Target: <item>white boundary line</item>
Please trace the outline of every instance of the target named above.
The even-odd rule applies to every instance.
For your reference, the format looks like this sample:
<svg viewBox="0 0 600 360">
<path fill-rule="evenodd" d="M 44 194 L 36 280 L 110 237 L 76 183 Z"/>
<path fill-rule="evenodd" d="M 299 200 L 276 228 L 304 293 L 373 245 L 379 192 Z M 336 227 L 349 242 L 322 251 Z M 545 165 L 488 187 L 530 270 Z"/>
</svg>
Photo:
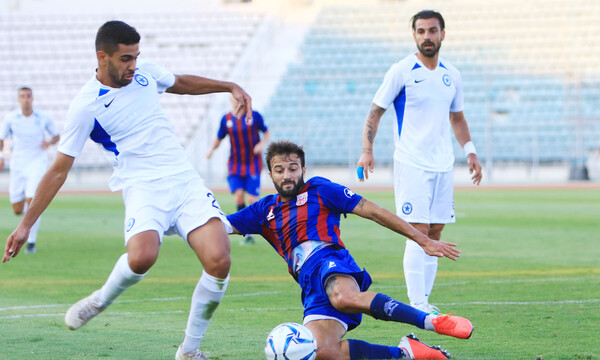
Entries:
<svg viewBox="0 0 600 360">
<path fill-rule="evenodd" d="M 545 305 L 578 304 L 595 303 L 600 302 L 600 299 L 587 299 L 583 300 L 568 300 L 546 301 L 520 302 L 521 301 L 503 302 L 482 302 L 478 301 L 458 303 L 438 303 L 439 306 L 457 306 L 480 305 Z M 493 280 L 478 282 L 467 282 L 469 281 L 436 284 L 436 286 L 462 286 L 476 283 L 481 284 L 529 283 L 534 282 L 550 282 L 573 281 L 589 281 L 591 277 L 578 277 L 576 278 L 557 278 L 535 279 L 511 280 Z M 162 302 L 175 301 L 190 301 L 191 297 L 170 297 L 168 298 L 136 299 L 115 301 L 113 304 L 126 303 Z M 58 308 L 62 307 L 67 308 L 72 304 L 49 304 L 45 305 L 19 306 L 12 307 L 0 308 L 0 312 L 7 311 L 31 310 L 36 309 Z M 272 291 L 270 292 L 259 292 L 225 295 L 225 298 L 233 298 L 261 296 L 282 294 L 287 292 L 279 291 Z M 302 310 L 302 307 L 288 307 L 286 308 L 252 308 L 232 309 L 226 310 L 230 312 L 239 311 L 273 311 Z M 64 316 L 64 312 L 60 314 L 17 314 L 0 317 L 0 319 L 11 319 L 29 317 L 45 317 Z M 406 285 L 394 285 L 390 286 L 374 286 L 370 289 L 381 289 L 406 288 Z M 167 311 L 163 312 L 145 312 L 142 314 L 154 314 L 156 315 L 178 313 L 184 313 L 184 311 Z M 120 315 L 141 314 L 135 312 L 108 312 L 107 315 Z"/>
</svg>

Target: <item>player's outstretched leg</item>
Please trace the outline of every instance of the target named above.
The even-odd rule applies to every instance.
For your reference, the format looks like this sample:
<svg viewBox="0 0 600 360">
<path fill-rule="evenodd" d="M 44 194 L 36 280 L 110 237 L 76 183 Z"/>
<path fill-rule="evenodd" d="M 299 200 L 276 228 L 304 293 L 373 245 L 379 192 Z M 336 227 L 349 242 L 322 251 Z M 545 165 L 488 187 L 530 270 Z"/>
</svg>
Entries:
<svg viewBox="0 0 600 360">
<path fill-rule="evenodd" d="M 449 359 L 450 355 L 439 347 L 430 346 L 422 342 L 412 334 L 403 337 L 397 347 L 373 344 L 360 340 L 348 339 L 348 349 L 350 359 Z"/>
<path fill-rule="evenodd" d="M 373 318 L 381 320 L 400 322 L 414 325 L 422 329 L 431 330 L 443 335 L 451 336 L 463 339 L 467 339 L 471 336 L 473 329 L 472 323 L 467 319 L 449 314 L 445 315 L 432 315 L 414 308 L 408 305 L 393 299 L 386 295 L 381 293 L 376 294 L 370 305 L 370 312 Z"/>
<path fill-rule="evenodd" d="M 403 357 L 400 359 L 449 359 L 451 356 L 447 351 L 443 350 L 438 346 L 434 347 L 428 345 L 422 342 L 413 334 L 408 335 L 403 337 L 400 342 L 398 346 L 403 352 Z"/>
</svg>

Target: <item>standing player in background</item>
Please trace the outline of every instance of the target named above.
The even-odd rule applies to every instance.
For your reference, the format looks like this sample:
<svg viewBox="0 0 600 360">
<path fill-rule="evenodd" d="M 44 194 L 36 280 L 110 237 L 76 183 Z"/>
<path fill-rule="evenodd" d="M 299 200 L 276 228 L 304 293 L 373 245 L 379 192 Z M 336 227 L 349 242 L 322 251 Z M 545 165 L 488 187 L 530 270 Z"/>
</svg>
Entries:
<svg viewBox="0 0 600 360">
<path fill-rule="evenodd" d="M 99 28 L 96 38 L 97 71 L 71 103 L 55 162 L 43 177 L 28 212 L 19 225 L 7 239 L 3 262 L 17 255 L 35 221 L 47 207 L 63 184 L 75 159 L 80 153 L 88 137 L 103 146 L 113 157 L 114 171 L 109 184 L 113 191 L 122 190 L 125 206 L 124 236 L 127 252 L 120 257 L 106 282 L 101 288 L 72 306 L 67 312 L 65 318 L 66 325 L 74 331 L 104 310 L 126 289 L 140 281 L 157 260 L 163 235 L 177 234 L 187 241 L 204 268 L 193 294 L 185 337 L 175 356 L 178 360 L 207 358 L 198 348 L 212 317 L 226 290 L 229 278 L 230 261 L 229 224 L 212 193 L 205 187 L 202 180 L 189 161 L 171 123 L 160 106 L 158 94 L 164 92 L 194 95 L 222 92 L 229 92 L 240 102 L 235 114 L 252 114 L 251 97 L 235 83 L 218 81 L 191 75 L 175 75 L 150 62 L 138 60 L 140 35 L 134 28 L 121 21 L 109 21 Z"/>
<path fill-rule="evenodd" d="M 445 35 L 445 23 L 440 13 L 430 10 L 423 10 L 412 17 L 413 35 L 418 51 L 408 56 L 390 68 L 375 96 L 363 130 L 362 153 L 357 165 L 358 178 L 363 182 L 374 169 L 373 145 L 380 119 L 386 110 L 393 104 L 395 109 L 397 121 L 395 125 L 394 182 L 396 211 L 399 216 L 432 239 L 439 240 L 445 224 L 455 222 L 453 195 L 453 171 L 454 158 L 450 128 L 465 152 L 473 183 L 479 185 L 482 178 L 482 171 L 463 111 L 463 100 L 462 81 L 459 71 L 446 60 L 439 56 L 439 50 Z M 428 256 L 416 242 L 407 239 L 403 263 L 408 295 L 411 305 L 426 312 L 439 311 L 428 300 L 432 290 L 438 267 L 437 257 Z"/>
<path fill-rule="evenodd" d="M 240 119 L 229 112 L 222 117 L 217 135 L 206 155 L 210 159 L 214 151 L 225 137 L 229 134 L 230 146 L 230 153 L 228 161 L 228 183 L 238 211 L 246 207 L 245 198 L 246 192 L 249 204 L 255 203 L 259 199 L 260 191 L 260 175 L 262 168 L 262 153 L 271 136 L 260 112 L 254 111 L 250 120 L 244 114 Z M 248 235 L 241 241 L 242 245 L 255 243 L 252 235 Z M 238 105 L 237 100 L 231 96 L 232 109 L 236 109 Z M 264 133 L 261 141 L 259 132 Z"/>
<path fill-rule="evenodd" d="M 461 253 L 453 244 L 432 240 L 392 213 L 363 198 L 349 189 L 321 177 L 314 177 L 305 181 L 305 155 L 302 148 L 291 142 L 281 141 L 270 144 L 266 158 L 269 173 L 278 194 L 267 196 L 246 208 L 228 217 L 235 234 L 261 234 L 287 263 L 289 272 L 302 288 L 301 294 L 304 311 L 304 325 L 314 334 L 317 344 L 317 360 L 400 359 L 447 359 L 450 355 L 438 348 L 433 348 L 410 336 L 403 337 L 398 346 L 387 346 L 368 343 L 360 340 L 342 340 L 346 333 L 360 325 L 363 313 L 380 320 L 406 323 L 445 335 L 466 339 L 471 336 L 474 327 L 469 320 L 458 316 L 429 314 L 397 301 L 384 294 L 368 291 L 371 281 L 370 275 L 358 266 L 342 242 L 340 230 L 340 216 L 351 212 L 414 240 L 433 256 L 454 259 Z"/>
<path fill-rule="evenodd" d="M 4 141 L 10 136 L 12 140 L 10 167 L 9 198 L 15 214 L 20 215 L 26 212 L 31 202 L 40 181 L 48 166 L 48 157 L 46 151 L 50 145 L 56 144 L 60 138 L 59 134 L 51 117 L 33 108 L 33 99 L 32 88 L 23 87 L 18 90 L 18 102 L 20 107 L 6 116 L 3 125 L 0 130 L 0 170 L 4 169 L 5 165 L 3 153 Z M 40 217 L 32 226 L 27 242 L 26 253 L 36 253 L 35 245 L 40 222 Z M 50 139 L 46 140 L 46 133 L 50 134 Z"/>
</svg>

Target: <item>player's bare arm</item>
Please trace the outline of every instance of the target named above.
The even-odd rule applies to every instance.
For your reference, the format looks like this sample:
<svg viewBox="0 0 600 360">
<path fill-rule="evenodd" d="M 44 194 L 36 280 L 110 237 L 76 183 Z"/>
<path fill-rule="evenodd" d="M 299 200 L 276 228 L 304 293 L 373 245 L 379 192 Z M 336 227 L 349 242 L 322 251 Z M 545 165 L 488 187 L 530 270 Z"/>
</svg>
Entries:
<svg viewBox="0 0 600 360">
<path fill-rule="evenodd" d="M 46 149 L 51 145 L 57 144 L 60 139 L 60 135 L 57 135 L 51 138 L 50 141 L 43 140 L 41 146 L 42 149 Z"/>
<path fill-rule="evenodd" d="M 200 95 L 213 93 L 228 92 L 238 101 L 238 105 L 234 110 L 233 114 L 237 117 L 241 117 L 245 113 L 247 119 L 252 119 L 252 99 L 240 86 L 232 82 L 228 82 L 215 80 L 193 75 L 175 75 L 175 84 L 165 91 L 175 94 L 194 95 Z"/>
<path fill-rule="evenodd" d="M 457 140 L 462 148 L 466 144 L 471 141 L 471 137 L 467 122 L 463 112 L 450 112 L 450 119 L 453 131 Z M 469 171 L 472 176 L 472 180 L 474 184 L 479 185 L 482 179 L 482 167 L 476 154 L 470 153 L 467 157 L 467 163 L 469 167 Z"/>
<path fill-rule="evenodd" d="M 368 179 L 368 173 L 373 171 L 374 165 L 373 146 L 379 123 L 386 110 L 374 104 L 373 103 L 364 125 L 363 134 L 361 155 L 357 163 L 358 168 L 363 170 L 364 178 Z M 359 175 L 360 182 L 365 180 Z"/>
<path fill-rule="evenodd" d="M 41 180 L 29 208 L 18 226 L 8 238 L 6 243 L 4 255 L 2 262 L 4 263 L 10 260 L 10 258 L 18 255 L 21 248 L 27 240 L 31 228 L 53 199 L 66 180 L 68 174 L 73 164 L 75 158 L 58 152 L 55 161 L 47 171 Z"/>
<path fill-rule="evenodd" d="M 413 240 L 421 246 L 428 255 L 440 257 L 447 257 L 452 260 L 456 260 L 460 255 L 460 250 L 456 248 L 456 244 L 433 240 L 417 230 L 411 225 L 403 220 L 393 213 L 379 206 L 374 203 L 363 198 L 359 202 L 352 212 L 357 215 L 375 222 L 397 233 L 407 237 Z"/>
<path fill-rule="evenodd" d="M 212 143 L 210 148 L 206 155 L 206 158 L 209 159 L 211 158 L 214 151 L 215 150 L 218 148 L 222 140 L 223 139 L 215 138 Z"/>
<path fill-rule="evenodd" d="M 262 139 L 255 145 L 255 146 L 253 150 L 254 154 L 257 155 L 261 154 L 263 152 L 265 145 L 269 143 L 270 138 L 270 134 L 269 130 L 268 130 L 263 133 Z"/>
</svg>

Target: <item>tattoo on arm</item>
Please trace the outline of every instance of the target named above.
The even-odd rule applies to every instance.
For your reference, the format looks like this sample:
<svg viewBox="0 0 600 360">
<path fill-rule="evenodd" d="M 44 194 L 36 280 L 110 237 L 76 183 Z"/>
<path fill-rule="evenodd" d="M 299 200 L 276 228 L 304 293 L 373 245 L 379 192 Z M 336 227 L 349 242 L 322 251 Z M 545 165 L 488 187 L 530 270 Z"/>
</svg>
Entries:
<svg viewBox="0 0 600 360">
<path fill-rule="evenodd" d="M 338 284 L 337 278 L 339 277 L 337 275 L 333 275 L 328 279 L 326 284 L 325 285 L 325 290 L 328 297 L 330 297 L 332 296 L 334 287 Z"/>
<path fill-rule="evenodd" d="M 356 206 L 356 208 L 358 208 L 363 209 L 365 202 L 366 204 L 366 199 L 364 198 L 362 198 Z"/>
</svg>

